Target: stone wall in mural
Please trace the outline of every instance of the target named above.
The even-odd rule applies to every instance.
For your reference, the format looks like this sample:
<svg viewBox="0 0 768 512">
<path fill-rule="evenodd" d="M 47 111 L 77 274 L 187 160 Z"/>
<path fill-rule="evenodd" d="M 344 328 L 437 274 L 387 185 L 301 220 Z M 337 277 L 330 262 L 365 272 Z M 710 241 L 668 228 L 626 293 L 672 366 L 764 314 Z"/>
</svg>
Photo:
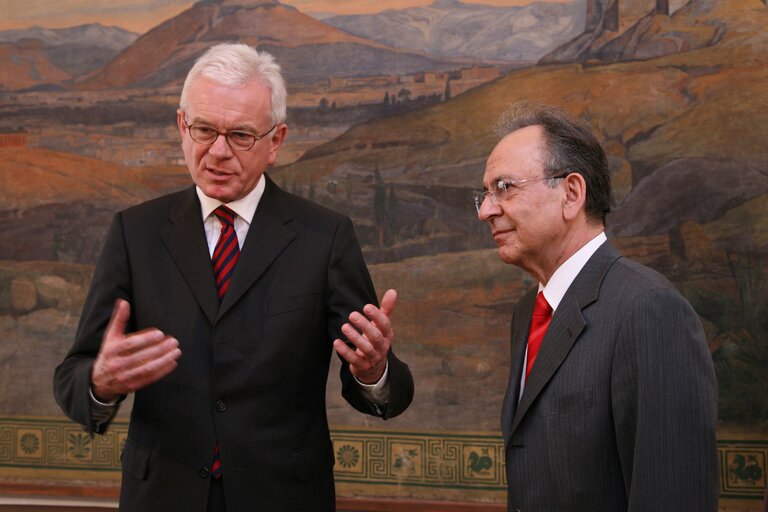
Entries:
<svg viewBox="0 0 768 512">
<path fill-rule="evenodd" d="M 720 437 L 723 442 L 745 441 L 741 448 L 722 451 L 723 496 L 757 497 L 765 492 L 768 449 L 768 164 L 768 6 L 761 0 L 691 0 L 684 4 L 612 0 L 492 7 L 452 0 L 365 16 L 309 15 L 277 1 L 202 1 L 140 36 L 114 27 L 90 25 L 58 30 L 0 31 L 0 416 L 15 421 L 31 450 L 31 438 L 18 417 L 62 418 L 49 390 L 52 371 L 71 343 L 90 275 L 112 214 L 119 209 L 189 184 L 174 121 L 181 81 L 193 60 L 214 41 L 239 40 L 275 53 L 289 82 L 289 141 L 271 175 L 282 187 L 352 216 L 378 289 L 399 289 L 396 350 L 410 364 L 417 381 L 417 396 L 409 412 L 385 425 L 388 430 L 418 432 L 417 439 L 479 432 L 478 445 L 457 456 L 457 470 L 473 477 L 479 459 L 498 449 L 485 438 L 499 432 L 499 412 L 508 372 L 507 329 L 512 304 L 533 284 L 522 272 L 500 263 L 486 227 L 476 220 L 472 200 L 494 141 L 490 129 L 507 104 L 522 98 L 558 104 L 589 121 L 605 142 L 613 172 L 614 202 L 607 230 L 622 251 L 666 274 L 693 304 L 705 326 L 720 385 Z M 376 427 L 343 403 L 334 374 L 327 391 L 331 422 L 341 429 Z M 339 475 L 353 474 L 363 446 L 355 430 L 337 454 Z M 395 471 L 418 452 L 418 440 L 384 456 Z M 494 486 L 477 487 L 495 492 L 503 488 L 494 460 Z M 416 487 L 400 494 L 423 497 Z"/>
</svg>

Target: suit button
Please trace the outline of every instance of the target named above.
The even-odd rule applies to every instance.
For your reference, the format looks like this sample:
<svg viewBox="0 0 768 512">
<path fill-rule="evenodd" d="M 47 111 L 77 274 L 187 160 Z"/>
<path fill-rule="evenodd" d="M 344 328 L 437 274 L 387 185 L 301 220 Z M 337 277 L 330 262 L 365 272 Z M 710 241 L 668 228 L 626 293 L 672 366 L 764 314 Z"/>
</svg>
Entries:
<svg viewBox="0 0 768 512">
<path fill-rule="evenodd" d="M 220 400 L 216 402 L 215 406 L 217 411 L 220 412 L 224 412 L 226 409 L 226 405 L 224 401 Z"/>
<path fill-rule="evenodd" d="M 207 468 L 203 467 L 201 467 L 198 472 L 199 476 L 202 478 L 208 478 L 209 474 L 209 470 Z"/>
</svg>

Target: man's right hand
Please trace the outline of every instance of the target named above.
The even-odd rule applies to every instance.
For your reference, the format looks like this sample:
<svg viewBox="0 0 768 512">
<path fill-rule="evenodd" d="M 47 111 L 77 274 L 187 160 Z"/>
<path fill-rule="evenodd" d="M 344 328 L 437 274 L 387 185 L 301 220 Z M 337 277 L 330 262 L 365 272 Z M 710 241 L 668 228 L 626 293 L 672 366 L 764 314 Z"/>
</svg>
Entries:
<svg viewBox="0 0 768 512">
<path fill-rule="evenodd" d="M 124 395 L 138 390 L 157 381 L 174 370 L 181 355 L 178 340 L 154 328 L 145 329 L 134 333 L 126 334 L 125 330 L 130 316 L 130 303 L 119 298 L 116 302 L 92 371 L 91 379 L 93 396 L 99 401 L 110 402 Z"/>
</svg>

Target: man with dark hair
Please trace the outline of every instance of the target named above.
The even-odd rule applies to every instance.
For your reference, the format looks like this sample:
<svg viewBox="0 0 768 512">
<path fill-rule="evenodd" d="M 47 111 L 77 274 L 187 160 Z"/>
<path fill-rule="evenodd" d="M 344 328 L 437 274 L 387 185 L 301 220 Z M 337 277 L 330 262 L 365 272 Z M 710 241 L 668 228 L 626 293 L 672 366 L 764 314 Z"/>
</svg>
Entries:
<svg viewBox="0 0 768 512">
<path fill-rule="evenodd" d="M 330 359 L 335 349 L 341 357 L 342 395 L 358 411 L 386 419 L 401 414 L 413 399 L 413 382 L 408 367 L 390 351 L 393 333 L 389 318 L 397 297 L 392 289 L 384 295 L 380 309 L 350 219 L 279 189 L 265 173 L 275 160 L 286 134 L 286 87 L 272 56 L 241 44 L 220 44 L 211 48 L 194 64 L 183 87 L 177 118 L 184 155 L 194 186 L 117 213 L 113 221 L 86 300 L 73 347 L 54 375 L 54 393 L 64 412 L 91 433 L 104 433 L 126 394 L 135 393 L 130 425 L 122 456 L 121 512 L 273 512 L 325 512 L 335 510 L 333 470 L 334 456 L 326 414 L 325 393 Z"/>
<path fill-rule="evenodd" d="M 588 126 L 557 108 L 531 103 L 516 103 L 499 122 L 500 141 L 487 160 L 483 191 L 475 200 L 479 219 L 488 223 L 502 260 L 526 270 L 540 285 L 522 298 L 513 311 L 511 330 L 511 372 L 502 412 L 509 511 L 541 512 L 566 511 L 666 511 L 715 512 L 718 499 L 718 472 L 715 430 L 717 408 L 715 375 L 703 330 L 695 311 L 665 278 L 653 270 L 620 256 L 607 240 L 603 229 L 610 204 L 610 175 L 604 151 Z"/>
</svg>

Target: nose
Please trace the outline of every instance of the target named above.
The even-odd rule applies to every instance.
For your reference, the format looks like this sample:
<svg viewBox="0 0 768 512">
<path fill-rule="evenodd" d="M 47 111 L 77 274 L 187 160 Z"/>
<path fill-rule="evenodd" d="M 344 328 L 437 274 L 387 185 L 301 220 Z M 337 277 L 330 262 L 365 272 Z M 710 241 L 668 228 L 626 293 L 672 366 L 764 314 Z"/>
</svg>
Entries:
<svg viewBox="0 0 768 512">
<path fill-rule="evenodd" d="M 501 212 L 500 206 L 494 203 L 488 194 L 483 199 L 480 205 L 477 215 L 480 221 L 487 221 L 494 217 L 499 216 Z"/>
<path fill-rule="evenodd" d="M 225 135 L 219 134 L 216 139 L 209 147 L 208 153 L 215 157 L 215 158 L 222 159 L 230 158 L 233 154 Z"/>
</svg>

